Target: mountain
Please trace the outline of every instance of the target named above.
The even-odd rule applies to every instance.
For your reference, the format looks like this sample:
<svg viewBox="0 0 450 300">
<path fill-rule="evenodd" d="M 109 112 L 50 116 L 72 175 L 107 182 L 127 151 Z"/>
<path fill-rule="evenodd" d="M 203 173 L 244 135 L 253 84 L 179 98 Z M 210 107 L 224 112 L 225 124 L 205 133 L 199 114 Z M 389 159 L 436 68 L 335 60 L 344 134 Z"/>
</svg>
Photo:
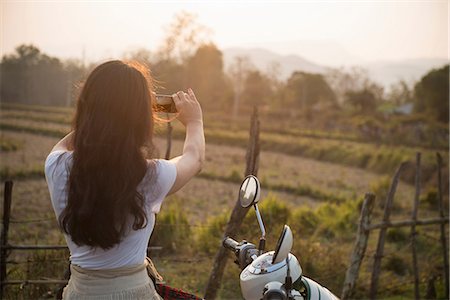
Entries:
<svg viewBox="0 0 450 300">
<path fill-rule="evenodd" d="M 280 78 L 284 80 L 288 78 L 294 71 L 303 71 L 311 73 L 322 73 L 326 72 L 327 68 L 323 66 L 316 64 L 297 55 L 281 55 L 265 49 L 259 48 L 228 48 L 223 50 L 224 63 L 226 70 L 233 62 L 235 57 L 248 57 L 255 67 L 263 72 L 267 72 L 268 68 L 274 63 L 279 64 L 280 70 Z"/>
<path fill-rule="evenodd" d="M 324 74 L 331 68 L 329 66 L 317 64 L 299 55 L 282 55 L 263 48 L 227 48 L 222 51 L 223 53 L 225 67 L 226 70 L 233 61 L 235 57 L 241 56 L 248 57 L 255 67 L 264 72 L 268 70 L 273 63 L 279 63 L 280 79 L 285 80 L 295 71 L 300 71 Z M 418 80 L 433 68 L 439 68 L 449 62 L 448 59 L 441 58 L 431 59 L 425 58 L 423 59 L 408 59 L 396 61 L 382 61 L 361 63 L 357 66 L 367 69 L 372 80 L 382 85 L 387 88 L 392 84 L 404 79 L 408 83 L 412 83 Z M 349 68 L 353 65 L 344 65 L 343 68 Z"/>
<path fill-rule="evenodd" d="M 418 80 L 432 69 L 441 67 L 450 62 L 446 59 L 438 59 L 440 58 L 432 59 L 425 58 L 423 59 L 412 59 L 397 61 L 384 61 L 374 62 L 363 65 L 369 72 L 370 77 L 375 81 L 387 87 L 396 82 L 403 80 L 408 83 L 412 83 Z"/>
</svg>

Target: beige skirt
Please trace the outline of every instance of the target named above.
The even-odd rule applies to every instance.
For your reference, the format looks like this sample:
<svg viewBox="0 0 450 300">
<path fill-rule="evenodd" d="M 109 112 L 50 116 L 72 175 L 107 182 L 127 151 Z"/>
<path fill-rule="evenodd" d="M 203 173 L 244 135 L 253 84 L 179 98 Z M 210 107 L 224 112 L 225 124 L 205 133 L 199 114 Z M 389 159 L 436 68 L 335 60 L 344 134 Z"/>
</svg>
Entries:
<svg viewBox="0 0 450 300">
<path fill-rule="evenodd" d="M 146 268 L 148 264 L 147 261 L 141 265 L 105 270 L 95 270 L 85 269 L 75 265 L 71 265 L 71 276 L 67 285 L 63 291 L 62 299 L 73 300 L 85 299 L 88 300 L 95 299 L 101 300 L 106 299 L 110 300 L 115 299 L 127 300 L 128 299 L 153 299 L 158 300 L 162 299 L 156 291 L 153 282 L 148 275 Z"/>
</svg>

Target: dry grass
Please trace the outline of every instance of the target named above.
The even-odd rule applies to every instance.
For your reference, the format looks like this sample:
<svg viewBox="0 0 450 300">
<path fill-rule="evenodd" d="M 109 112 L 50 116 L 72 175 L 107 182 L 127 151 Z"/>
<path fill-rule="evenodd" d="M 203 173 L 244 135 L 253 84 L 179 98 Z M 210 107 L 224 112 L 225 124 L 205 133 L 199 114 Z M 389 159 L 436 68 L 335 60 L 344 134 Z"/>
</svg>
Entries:
<svg viewBox="0 0 450 300">
<path fill-rule="evenodd" d="M 262 181 L 263 197 L 269 194 L 286 203 L 290 209 L 302 206 L 309 208 L 317 208 L 323 201 L 318 197 L 311 197 L 275 190 L 269 191 L 268 186 L 308 187 L 314 191 L 320 191 L 350 199 L 360 197 L 366 192 L 371 190 L 373 183 L 382 180 L 382 175 L 363 169 L 286 154 L 280 151 L 261 151 L 259 177 Z M 231 211 L 235 204 L 239 183 L 214 179 L 215 178 L 237 178 L 242 177 L 245 165 L 245 150 L 240 143 L 234 144 L 212 143 L 207 141 L 206 161 L 203 172 L 209 175 L 211 179 L 196 177 L 174 196 L 168 198 L 162 208 L 172 202 L 181 203 L 190 225 L 201 226 L 206 219 Z M 16 179 L 13 194 L 12 221 L 45 220 L 41 222 L 19 223 L 11 223 L 10 232 L 10 242 L 17 244 L 65 244 L 63 236 L 57 227 L 45 180 L 39 175 L 37 179 Z M 45 158 L 53 146 L 59 139 L 54 137 L 2 129 L 1 136 L 19 141 L 21 147 L 15 151 L 6 152 L 1 155 L 0 168 L 12 171 L 42 170 Z M 202 257 L 197 261 L 191 261 L 180 253 L 175 253 L 175 257 L 160 256 L 154 260 L 170 284 L 202 295 L 211 265 L 212 257 Z M 16 110 L 1 111 L 2 123 L 29 128 L 42 128 L 58 135 L 69 130 L 66 120 L 69 110 L 55 110 L 48 114 L 39 107 L 29 113 L 20 108 Z M 351 250 L 351 244 L 333 245 L 332 240 L 324 244 L 303 245 L 298 255 L 306 271 L 318 274 L 329 267 L 329 263 L 340 255 L 340 262 L 336 266 L 344 268 Z M 409 215 L 414 192 L 412 185 L 401 182 L 397 191 L 395 202 L 401 208 L 392 216 L 399 218 Z M 230 262 L 225 281 L 226 288 L 222 289 L 222 297 L 227 299 L 240 293 L 232 286 L 237 284 L 237 267 Z M 155 143 L 158 149 L 158 157 L 163 156 L 165 152 L 164 126 L 160 126 Z M 182 140 L 173 140 L 172 157 L 181 154 L 183 144 Z M 331 278 L 329 272 L 316 278 L 321 283 L 333 282 L 337 289 L 336 278 Z M 367 259 L 363 266 L 361 282 L 368 282 L 364 277 L 370 272 L 371 260 Z M 407 245 L 399 247 L 396 243 L 386 247 L 390 254 L 407 249 Z M 312 263 L 319 254 L 330 258 L 314 268 Z M 383 271 L 382 282 L 389 283 L 389 279 L 398 276 L 389 271 Z M 284 143 L 294 136 L 280 137 L 271 132 L 267 136 Z M 25 253 L 14 252 L 10 259 L 21 260 L 28 258 Z M 327 146 L 342 147 L 341 141 L 333 139 Z M 429 216 L 436 212 L 421 209 L 420 214 Z M 437 243 L 424 238 L 420 245 L 424 248 L 427 243 Z M 192 272 L 193 264 L 200 274 L 193 279 Z M 369 248 L 374 249 L 375 234 L 373 234 Z M 331 247 L 339 247 L 339 252 L 330 252 Z M 436 253 L 423 259 L 434 259 Z M 246 137 L 246 133 L 238 132 L 237 135 Z M 361 144 L 345 142 L 356 147 Z M 235 132 L 227 132 L 232 139 Z M 353 236 L 355 232 L 349 232 L 348 236 Z M 44 122 L 50 118 L 54 122 Z M 433 245 L 432 251 L 437 251 Z M 233 293 L 228 292 L 234 288 Z"/>
</svg>

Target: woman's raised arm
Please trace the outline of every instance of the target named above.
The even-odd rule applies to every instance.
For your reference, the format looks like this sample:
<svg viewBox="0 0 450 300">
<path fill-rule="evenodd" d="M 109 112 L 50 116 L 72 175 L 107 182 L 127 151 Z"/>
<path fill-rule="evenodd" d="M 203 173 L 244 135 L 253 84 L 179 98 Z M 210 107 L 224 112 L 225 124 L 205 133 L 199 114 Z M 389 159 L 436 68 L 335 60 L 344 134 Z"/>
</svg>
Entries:
<svg viewBox="0 0 450 300">
<path fill-rule="evenodd" d="M 187 94 L 181 91 L 173 95 L 174 102 L 179 112 L 178 119 L 186 128 L 186 136 L 182 155 L 174 158 L 171 161 L 175 163 L 177 171 L 177 176 L 174 184 L 169 193 L 170 194 L 176 192 L 182 187 L 194 176 L 199 173 L 203 165 L 205 154 L 205 142 L 203 126 L 202 111 L 199 102 L 198 102 L 192 89 L 189 89 Z"/>
</svg>

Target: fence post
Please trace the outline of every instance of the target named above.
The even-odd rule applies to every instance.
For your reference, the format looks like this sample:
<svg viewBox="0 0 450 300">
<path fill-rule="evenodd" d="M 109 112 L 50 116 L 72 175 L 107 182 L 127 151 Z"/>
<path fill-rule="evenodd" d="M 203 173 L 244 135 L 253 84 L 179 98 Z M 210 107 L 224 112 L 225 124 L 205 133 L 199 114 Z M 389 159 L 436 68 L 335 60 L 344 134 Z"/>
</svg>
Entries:
<svg viewBox="0 0 450 300">
<path fill-rule="evenodd" d="M 375 195 L 371 193 L 366 193 L 362 206 L 355 244 L 353 251 L 351 255 L 350 264 L 347 270 L 346 275 L 343 286 L 341 297 L 342 300 L 348 299 L 351 295 L 357 279 L 359 274 L 359 269 L 362 261 L 364 257 L 367 246 L 370 231 L 367 229 L 370 224 L 371 215 L 374 205 Z"/>
<path fill-rule="evenodd" d="M 449 269 L 448 252 L 446 239 L 445 226 L 445 222 L 440 225 L 441 236 L 441 240 L 443 251 L 445 278 L 446 299 L 450 298 L 449 297 Z M 436 153 L 437 158 L 438 170 L 438 189 L 439 209 L 440 217 L 443 218 L 445 217 L 444 212 L 444 206 L 442 194 L 443 194 L 442 189 L 442 177 L 441 173 L 442 165 L 442 158 L 440 154 Z"/>
<path fill-rule="evenodd" d="M 415 298 L 416 300 L 420 299 L 419 282 L 419 273 L 417 260 L 416 241 L 416 237 L 417 233 L 415 225 L 411 225 L 411 242 L 412 258 L 414 278 L 414 284 Z M 420 189 L 421 171 L 420 167 L 421 159 L 421 154 L 419 151 L 416 155 L 416 164 L 415 187 L 415 195 L 412 214 L 412 221 L 417 221 L 418 205 L 419 205 Z"/>
<path fill-rule="evenodd" d="M 254 174 L 252 175 L 257 175 L 259 158 L 259 124 L 257 108 L 255 106 L 251 119 L 250 137 L 246 155 L 246 168 L 245 175 Z M 217 254 L 216 255 L 213 266 L 208 282 L 204 298 L 207 299 L 215 299 L 217 295 L 217 292 L 220 287 L 223 274 L 226 264 L 228 255 L 228 251 L 221 245 Z M 249 208 L 241 208 L 239 198 L 236 202 L 225 230 L 224 237 L 236 235 L 239 228 Z"/>
<path fill-rule="evenodd" d="M 381 259 L 383 255 L 384 249 L 384 245 L 387 227 L 381 227 L 380 230 L 376 252 L 374 261 L 373 270 L 371 281 L 370 295 L 370 299 L 375 299 L 377 291 L 378 283 L 378 279 L 380 271 L 381 263 Z M 400 174 L 402 170 L 406 165 L 404 161 L 399 167 L 396 172 L 391 183 L 385 204 L 384 210 L 383 223 L 388 223 L 392 207 L 393 199 L 395 194 L 399 179 Z"/>
<path fill-rule="evenodd" d="M 172 135 L 173 127 L 170 121 L 169 123 L 168 121 L 167 126 L 167 135 L 166 140 L 167 146 L 166 148 L 165 159 L 168 160 L 170 159 L 171 150 L 172 142 Z M 167 117 L 169 120 L 169 116 L 167 113 Z"/>
<path fill-rule="evenodd" d="M 8 254 L 8 250 L 6 247 L 8 244 L 8 232 L 9 228 L 11 205 L 12 197 L 12 193 L 13 181 L 6 181 L 4 185 L 4 190 L 3 213 L 3 225 L 1 234 L 0 245 L 0 289 L 0 299 L 3 299 L 4 286 L 4 282 L 6 281 L 7 272 L 6 271 L 6 261 Z"/>
</svg>

